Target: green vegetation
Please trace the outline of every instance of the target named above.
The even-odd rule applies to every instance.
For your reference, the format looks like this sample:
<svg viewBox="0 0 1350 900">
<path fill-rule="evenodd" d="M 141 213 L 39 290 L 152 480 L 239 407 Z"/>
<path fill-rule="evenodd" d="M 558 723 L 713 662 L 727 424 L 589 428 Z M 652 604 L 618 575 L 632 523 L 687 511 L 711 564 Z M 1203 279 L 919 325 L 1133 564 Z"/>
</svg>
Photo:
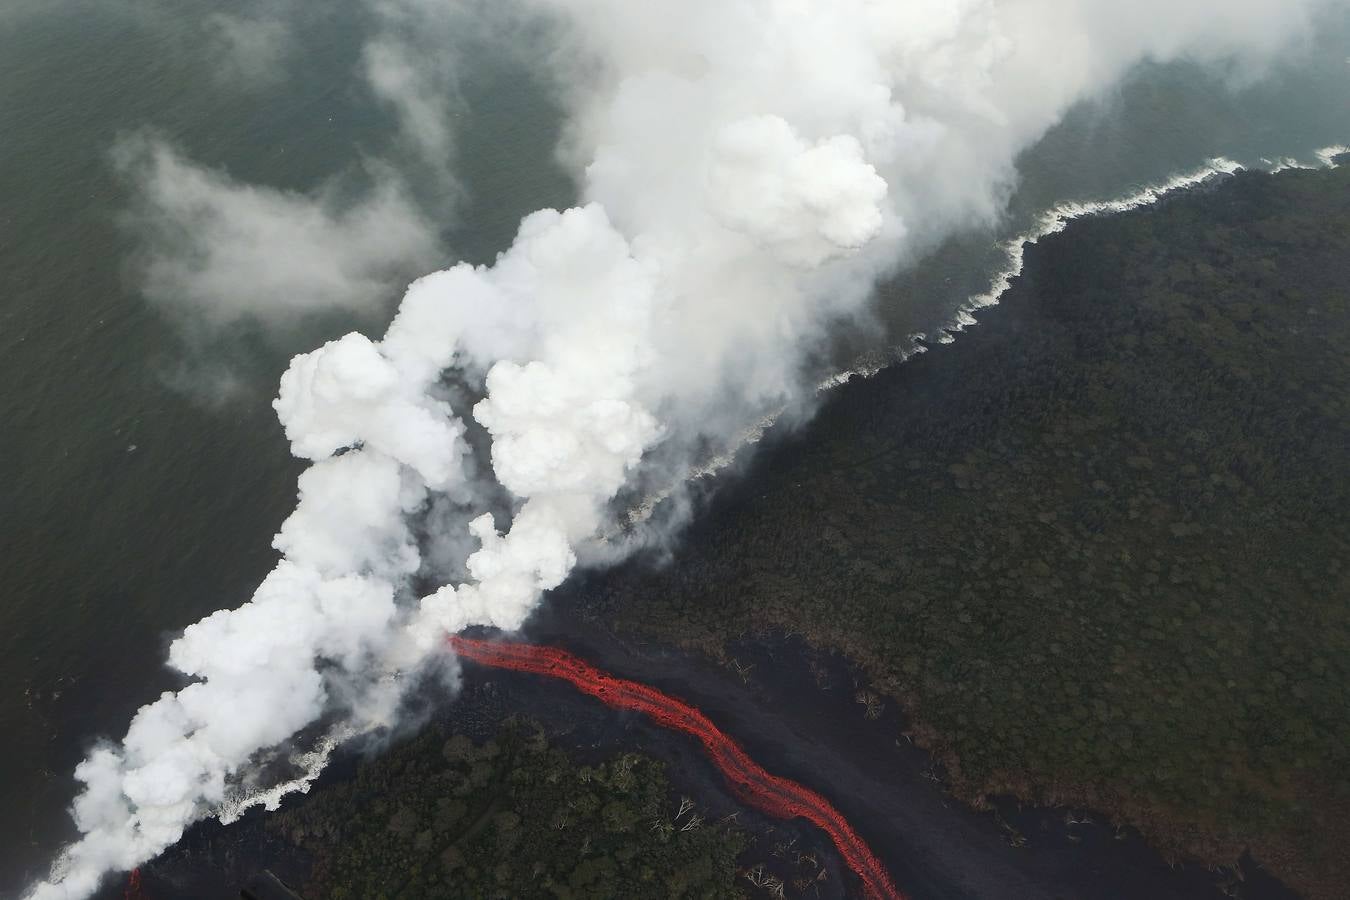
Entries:
<svg viewBox="0 0 1350 900">
<path fill-rule="evenodd" d="M 1026 278 L 958 342 L 835 394 L 817 419 L 787 444 L 765 452 L 750 482 L 729 488 L 664 569 L 632 564 L 588 585 L 587 609 L 624 627 L 716 654 L 745 629 L 793 631 L 848 654 L 869 671 L 876 689 L 899 699 L 915 720 L 916 738 L 939 754 L 959 795 L 978 804 L 990 793 L 1012 793 L 1035 801 L 1093 806 L 1139 826 L 1163 848 L 1229 863 L 1246 847 L 1275 873 L 1313 896 L 1337 896 L 1350 878 L 1350 374 L 1350 167 L 1336 171 L 1244 176 L 1128 215 L 1081 221 L 1032 252 Z"/>
<path fill-rule="evenodd" d="M 661 763 L 630 752 L 590 766 L 579 764 L 533 727 L 508 722 L 494 739 L 476 744 L 461 734 L 449 737 L 434 727 L 367 764 L 353 781 L 324 788 L 297 807 L 270 818 L 267 828 L 315 858 L 315 870 L 301 894 L 338 900 L 410 898 L 630 897 L 717 898 L 741 896 L 735 860 L 751 840 L 746 833 L 723 823 L 704 822 L 692 802 L 672 797 Z"/>
</svg>

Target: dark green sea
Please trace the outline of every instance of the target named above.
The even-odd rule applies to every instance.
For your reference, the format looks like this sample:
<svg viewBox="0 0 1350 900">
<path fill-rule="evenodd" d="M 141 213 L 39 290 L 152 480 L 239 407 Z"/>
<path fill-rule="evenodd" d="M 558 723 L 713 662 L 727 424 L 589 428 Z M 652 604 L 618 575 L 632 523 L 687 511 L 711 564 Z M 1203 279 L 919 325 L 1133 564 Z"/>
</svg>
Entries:
<svg viewBox="0 0 1350 900">
<path fill-rule="evenodd" d="M 0 0 L 0 585 L 0 808 L 0 894 L 43 874 L 71 827 L 65 810 L 76 790 L 70 771 L 99 736 L 119 737 L 136 708 L 176 683 L 162 663 L 173 634 L 213 610 L 242 603 L 275 560 L 270 538 L 293 506 L 297 471 L 268 403 L 288 358 L 352 327 L 378 334 L 399 293 L 392 289 L 368 315 L 334 314 L 272 327 L 242 325 L 206 336 L 188 329 L 143 295 L 131 268 L 138 246 L 124 219 L 136 197 L 111 160 L 119 138 L 150 128 L 193 160 L 248 183 L 295 191 L 360 191 L 374 157 L 403 168 L 422 211 L 442 224 L 443 260 L 486 261 L 507 245 L 522 214 L 571 202 L 575 188 L 554 158 L 562 118 L 551 86 L 528 59 L 505 56 L 464 37 L 443 50 L 457 55 L 454 185 L 418 166 L 398 140 L 390 112 L 361 87 L 362 48 L 375 25 L 368 4 L 339 0 L 302 11 L 283 77 L 258 83 L 227 72 L 204 21 L 218 6 L 203 0 Z M 877 313 L 886 330 L 847 352 L 891 347 L 908 334 L 937 327 L 1003 263 L 994 245 L 1058 201 L 1116 198 L 1220 156 L 1254 167 L 1350 141 L 1350 21 L 1331 22 L 1308 53 L 1250 82 L 1185 63 L 1144 66 L 1110 95 L 1080 107 L 1018 162 L 1023 180 L 1002 230 L 957 241 L 899 288 L 880 292 Z"/>
</svg>

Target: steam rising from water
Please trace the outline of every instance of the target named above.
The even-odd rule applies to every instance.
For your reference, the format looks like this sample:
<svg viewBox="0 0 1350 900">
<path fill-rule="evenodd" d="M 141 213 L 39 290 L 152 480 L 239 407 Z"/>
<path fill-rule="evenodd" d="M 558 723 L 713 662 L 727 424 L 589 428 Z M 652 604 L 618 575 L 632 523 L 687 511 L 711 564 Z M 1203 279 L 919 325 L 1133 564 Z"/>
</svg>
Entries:
<svg viewBox="0 0 1350 900">
<path fill-rule="evenodd" d="M 169 660 L 191 683 L 140 709 L 121 744 L 97 748 L 75 773 L 84 786 L 73 812 L 83 834 L 31 897 L 87 897 L 107 871 L 128 869 L 157 855 L 204 815 L 238 812 L 260 755 L 321 722 L 337 722 L 329 738 L 347 737 L 394 723 L 405 688 L 439 656 L 443 635 L 475 624 L 518 629 L 545 592 L 563 582 L 592 538 L 614 528 L 616 496 L 629 485 L 668 492 L 702 459 L 729 451 L 748 426 L 782 408 L 809 403 L 818 381 L 802 362 L 842 318 L 862 317 L 874 281 L 958 229 L 997 217 L 1014 182 L 1013 160 L 1076 100 L 1108 86 L 1140 58 L 1188 54 L 1258 63 L 1304 33 L 1316 3 L 1263 0 L 1120 4 L 1098 0 L 948 0 L 899 4 L 854 0 L 531 0 L 524 11 L 554 19 L 559 72 L 572 114 L 567 150 L 576 163 L 585 204 L 526 216 L 514 244 L 490 267 L 456 266 L 415 281 L 381 341 L 353 333 L 292 360 L 274 404 L 296 455 L 314 462 L 299 482 L 299 503 L 273 542 L 283 558 L 248 603 L 191 625 L 170 649 Z M 424 151 L 448 142 L 409 94 L 421 82 L 388 45 L 366 61 Z M 412 576 L 429 574 L 421 529 L 434 508 L 439 545 L 468 547 L 455 567 L 466 575 L 421 597 L 411 595 Z M 402 0 L 432 16 L 464 5 L 444 0 Z M 494 518 L 492 496 L 510 495 L 510 514 Z M 308 762 L 321 765 L 331 739 Z"/>
</svg>

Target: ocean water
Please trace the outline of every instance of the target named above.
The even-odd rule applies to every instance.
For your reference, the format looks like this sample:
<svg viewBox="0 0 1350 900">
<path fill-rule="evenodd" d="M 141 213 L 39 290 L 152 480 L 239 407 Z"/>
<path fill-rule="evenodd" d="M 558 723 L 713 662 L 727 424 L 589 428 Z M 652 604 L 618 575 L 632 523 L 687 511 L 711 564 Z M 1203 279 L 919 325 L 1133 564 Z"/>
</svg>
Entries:
<svg viewBox="0 0 1350 900">
<path fill-rule="evenodd" d="M 8 895 L 44 869 L 71 828 L 65 810 L 75 791 L 70 771 L 99 735 L 119 736 L 136 707 L 177 683 L 162 665 L 165 645 L 179 629 L 213 610 L 242 602 L 273 562 L 270 538 L 293 505 L 296 473 L 268 402 L 287 358 L 353 326 L 378 333 L 397 296 L 368 318 L 333 316 L 266 333 L 245 327 L 203 346 L 138 293 L 126 267 L 136 247 L 120 220 L 132 197 L 109 160 L 118 136 L 150 127 L 193 158 L 250 182 L 304 191 L 337 176 L 358 179 L 362 160 L 373 155 L 398 160 L 390 117 L 360 86 L 361 47 L 372 26 L 366 5 L 348 0 L 314 7 L 292 52 L 302 60 L 278 86 L 245 89 L 224 75 L 201 20 L 217 6 L 204 0 L 8 0 L 0 5 L 0 585 L 0 806 L 0 894 Z M 1220 78 L 1190 64 L 1144 66 L 1110 95 L 1080 107 L 1018 162 L 1023 181 L 1000 226 L 955 240 L 877 294 L 878 332 L 854 337 L 840 356 L 895 346 L 913 332 L 936 334 L 1006 261 L 999 242 L 1030 227 L 1043 210 L 1060 202 L 1118 198 L 1219 157 L 1261 168 L 1288 156 L 1312 162 L 1317 148 L 1350 142 L 1350 20 L 1324 27 L 1310 53 L 1249 83 Z M 419 199 L 444 220 L 444 240 L 453 257 L 483 261 L 508 244 L 519 217 L 535 208 L 569 203 L 574 189 L 553 158 L 561 117 L 546 84 L 526 63 L 466 45 L 456 135 L 457 200 L 433 180 L 417 185 Z M 235 388 L 227 397 L 185 388 L 182 376 L 204 357 L 228 362 Z"/>
</svg>

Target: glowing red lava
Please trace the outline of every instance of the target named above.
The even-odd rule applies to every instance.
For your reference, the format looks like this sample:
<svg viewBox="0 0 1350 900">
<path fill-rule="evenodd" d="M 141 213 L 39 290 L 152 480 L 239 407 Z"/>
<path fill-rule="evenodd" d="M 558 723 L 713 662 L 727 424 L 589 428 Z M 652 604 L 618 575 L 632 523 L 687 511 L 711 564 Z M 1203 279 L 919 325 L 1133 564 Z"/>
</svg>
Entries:
<svg viewBox="0 0 1350 900">
<path fill-rule="evenodd" d="M 563 679 L 614 708 L 639 711 L 665 727 L 695 736 L 741 801 L 779 819 L 805 818 L 826 832 L 847 864 L 861 880 L 867 897 L 879 900 L 905 900 L 882 864 L 844 818 L 825 798 L 793 781 L 769 774 L 749 757 L 744 750 L 696 708 L 641 683 L 619 679 L 562 650 L 545 646 L 477 640 L 456 635 L 449 638 L 450 645 L 461 656 L 480 664 Z"/>
<path fill-rule="evenodd" d="M 129 874 L 127 883 L 124 892 L 124 900 L 141 900 L 142 896 L 141 883 L 141 876 L 139 868 L 134 868 Z"/>
</svg>

